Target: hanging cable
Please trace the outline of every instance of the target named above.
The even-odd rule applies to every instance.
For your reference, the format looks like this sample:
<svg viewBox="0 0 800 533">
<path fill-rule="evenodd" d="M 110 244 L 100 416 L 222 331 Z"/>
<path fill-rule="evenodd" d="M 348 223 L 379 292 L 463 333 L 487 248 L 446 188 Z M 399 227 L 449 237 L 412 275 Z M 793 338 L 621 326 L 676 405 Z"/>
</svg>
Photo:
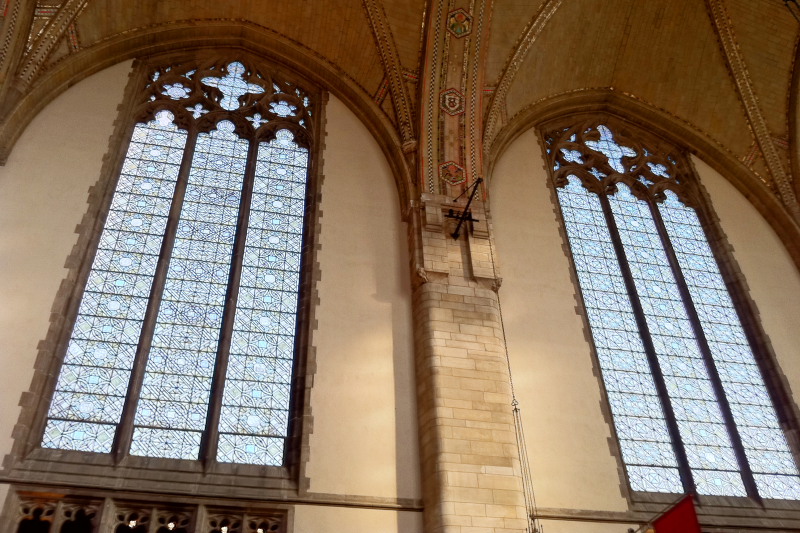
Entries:
<svg viewBox="0 0 800 533">
<path fill-rule="evenodd" d="M 500 318 L 500 323 L 511 391 L 514 422 L 517 446 L 518 450 L 527 518 L 527 533 L 543 533 L 543 527 L 538 518 L 538 512 L 533 484 L 533 479 L 528 456 L 519 403 L 516 397 L 504 322 L 504 318 L 500 301 L 498 285 L 497 298 L 498 311 Z M 493 233 L 489 231 L 489 241 L 490 255 L 494 280 L 497 284 L 498 279 L 492 241 L 493 241 Z M 488 211 L 487 213 L 487 230 L 488 228 Z"/>
</svg>

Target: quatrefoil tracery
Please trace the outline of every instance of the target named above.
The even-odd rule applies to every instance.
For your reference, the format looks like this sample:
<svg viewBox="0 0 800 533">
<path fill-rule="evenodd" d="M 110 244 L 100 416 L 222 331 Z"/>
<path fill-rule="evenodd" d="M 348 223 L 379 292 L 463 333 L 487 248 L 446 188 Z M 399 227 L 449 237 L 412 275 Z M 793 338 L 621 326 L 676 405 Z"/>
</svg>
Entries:
<svg viewBox="0 0 800 533">
<path fill-rule="evenodd" d="M 222 120 L 229 120 L 236 125 L 236 132 L 240 137 L 264 141 L 273 140 L 276 132 L 282 129 L 290 131 L 299 145 L 310 148 L 312 138 L 311 101 L 309 94 L 297 85 L 277 75 L 239 61 L 218 61 L 201 64 L 186 63 L 166 68 L 155 69 L 150 75 L 145 88 L 145 100 L 137 112 L 136 119 L 143 122 L 151 120 L 163 109 L 172 113 L 176 125 L 185 130 L 209 131 L 216 128 L 216 124 Z"/>
<path fill-rule="evenodd" d="M 664 190 L 673 190 L 686 204 L 695 205 L 692 173 L 685 158 L 673 147 L 649 134 L 613 117 L 594 118 L 572 126 L 552 128 L 545 136 L 548 157 L 554 171 L 553 177 L 557 188 L 566 185 L 568 176 L 577 176 L 586 188 L 599 194 L 614 194 L 617 183 L 624 183 L 630 187 L 633 194 L 641 199 L 664 200 Z"/>
</svg>

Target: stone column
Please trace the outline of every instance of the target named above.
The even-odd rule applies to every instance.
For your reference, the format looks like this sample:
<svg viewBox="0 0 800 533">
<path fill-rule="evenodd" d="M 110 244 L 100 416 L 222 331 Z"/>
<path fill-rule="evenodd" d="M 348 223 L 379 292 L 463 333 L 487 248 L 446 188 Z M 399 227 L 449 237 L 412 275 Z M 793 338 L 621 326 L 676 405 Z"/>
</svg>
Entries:
<svg viewBox="0 0 800 533">
<path fill-rule="evenodd" d="M 512 409 L 512 399 L 499 312 L 497 289 L 499 282 L 493 269 L 488 226 L 482 205 L 473 204 L 472 213 L 479 220 L 463 228 L 458 240 L 451 237 L 457 221 L 446 216 L 451 208 L 458 211 L 464 208 L 464 202 L 454 203 L 444 195 L 423 194 L 411 225 L 415 276 L 413 303 L 425 525 L 426 533 L 519 533 L 526 530 L 527 524 Z"/>
</svg>

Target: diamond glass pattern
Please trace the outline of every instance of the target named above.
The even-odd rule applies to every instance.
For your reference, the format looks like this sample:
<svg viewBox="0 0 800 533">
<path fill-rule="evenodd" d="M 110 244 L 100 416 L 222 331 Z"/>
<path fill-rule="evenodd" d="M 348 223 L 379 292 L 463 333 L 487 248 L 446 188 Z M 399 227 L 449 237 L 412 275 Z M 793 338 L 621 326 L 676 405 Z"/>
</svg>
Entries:
<svg viewBox="0 0 800 533">
<path fill-rule="evenodd" d="M 585 189 L 576 177 L 570 175 L 568 185 L 557 190 L 570 245 L 613 416 L 631 487 L 638 491 L 661 492 L 682 492 L 682 486 L 660 399 L 655 387 L 628 294 L 605 220 L 599 198 Z"/>
<path fill-rule="evenodd" d="M 150 75 L 143 100 L 155 103 L 156 109 L 180 110 L 190 132 L 175 127 L 173 111 L 157 111 L 152 122 L 136 125 L 85 289 L 53 397 L 42 441 L 42 447 L 194 460 L 217 445 L 218 461 L 281 466 L 288 429 L 305 209 L 308 150 L 295 142 L 294 128 L 305 125 L 311 102 L 298 87 L 284 82 L 287 96 L 274 98 L 282 85 L 266 82 L 256 70 L 236 61 L 203 66 L 203 79 L 194 79 L 198 64 L 162 68 Z M 217 129 L 205 134 L 208 113 L 214 114 Z M 274 141 L 249 144 L 276 130 Z M 247 220 L 239 216 L 243 199 L 248 197 Z M 272 121 L 283 121 L 287 127 L 261 128 Z M 244 95 L 265 95 L 261 105 Z M 220 406 L 220 420 L 208 421 L 209 412 L 217 413 Z M 254 128 L 236 129 L 248 119 Z M 241 280 L 240 286 L 230 286 L 231 279 Z"/>
<path fill-rule="evenodd" d="M 279 130 L 273 142 L 260 144 L 259 148 L 242 272 L 219 428 L 218 461 L 279 466 L 283 462 L 284 442 L 287 432 L 296 320 L 308 158 L 307 150 L 295 144 L 289 130 Z"/>
<path fill-rule="evenodd" d="M 685 278 L 729 402 L 734 419 L 741 435 L 746 455 L 760 493 L 766 498 L 800 499 L 800 479 L 797 468 L 779 423 L 766 386 L 699 220 L 694 210 L 684 205 L 673 192 L 666 191 L 667 199 L 658 207 Z"/>
<path fill-rule="evenodd" d="M 187 136 L 172 123 L 173 114 L 161 110 L 153 121 L 135 126 L 112 202 L 91 269 L 51 404 L 42 442 L 42 447 L 109 453 L 111 449 L 115 431 L 120 419 L 147 304 Z"/>
<path fill-rule="evenodd" d="M 249 142 L 236 136 L 232 121 L 221 121 L 211 133 L 198 133 L 196 145 L 175 240 L 136 413 L 131 454 L 158 457 L 197 459 L 201 434 L 205 427 L 211 384 L 218 347 L 223 310 L 228 283 L 232 250 L 235 234 Z"/>
<path fill-rule="evenodd" d="M 680 433 L 699 494 L 741 496 L 746 494 L 730 439 L 690 321 L 648 204 L 634 197 L 627 185 L 619 184 L 617 193 L 609 198 L 621 240 L 673 408 Z"/>
</svg>

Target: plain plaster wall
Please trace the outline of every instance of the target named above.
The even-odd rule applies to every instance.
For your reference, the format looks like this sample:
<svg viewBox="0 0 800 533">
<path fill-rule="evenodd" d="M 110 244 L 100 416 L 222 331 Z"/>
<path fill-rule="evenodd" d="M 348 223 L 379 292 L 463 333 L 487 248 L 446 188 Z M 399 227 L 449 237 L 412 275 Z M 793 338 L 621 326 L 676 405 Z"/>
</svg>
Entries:
<svg viewBox="0 0 800 533">
<path fill-rule="evenodd" d="M 496 163 L 491 182 L 491 207 L 503 283 L 500 293 L 510 354 L 513 379 L 521 409 L 533 475 L 535 494 L 539 507 L 613 511 L 627 510 L 621 490 L 617 459 L 612 454 L 611 433 L 604 414 L 601 389 L 580 312 L 569 262 L 539 141 L 533 129 L 516 139 Z M 747 283 L 765 329 L 792 389 L 800 391 L 800 370 L 796 334 L 800 326 L 800 275 L 777 236 L 756 210 L 726 179 L 701 161 L 695 160 L 696 167 Z M 553 521 L 547 531 L 571 531 L 575 523 Z"/>
<path fill-rule="evenodd" d="M 355 509 L 331 507 L 297 505 L 295 509 L 294 522 L 294 531 L 301 533 L 311 532 L 318 533 L 414 533 L 422 532 L 422 513 L 416 512 L 399 512 L 387 510 L 367 509 Z"/>
<path fill-rule="evenodd" d="M 765 332 L 769 338 L 782 372 L 788 380 L 796 405 L 797 395 L 800 390 L 800 349 L 797 335 L 800 330 L 800 274 L 777 235 L 763 218 L 741 193 L 719 173 L 697 158 L 692 158 L 701 182 L 709 194 L 714 210 L 719 218 L 721 227 L 733 251 L 734 259 L 742 271 Z"/>
<path fill-rule="evenodd" d="M 19 139 L 6 165 L 0 168 L 0 299 L 0 390 L 0 456 L 11 450 L 11 433 L 19 415 L 18 403 L 22 392 L 29 389 L 38 342 L 45 337 L 49 327 L 50 312 L 60 283 L 66 276 L 65 261 L 77 240 L 76 228 L 87 209 L 88 188 L 97 182 L 124 90 L 132 64 L 125 62 L 106 69 L 82 81 L 59 96 L 36 116 Z M 2 486 L 0 497 L 5 498 L 6 486 Z"/>
<path fill-rule="evenodd" d="M 327 110 L 320 248 L 317 259 L 321 273 L 319 307 L 314 311 L 318 326 L 311 339 L 317 351 L 317 368 L 310 402 L 314 421 L 308 469 L 312 492 L 414 498 L 420 497 L 417 443 L 409 278 L 406 268 L 405 230 L 400 216 L 392 174 L 377 144 L 356 117 L 339 101 L 331 97 Z M 0 454 L 7 454 L 11 446 L 11 431 L 19 415 L 18 401 L 22 392 L 29 389 L 38 342 L 45 337 L 56 291 L 68 272 L 63 265 L 78 237 L 74 231 L 87 209 L 87 190 L 98 180 L 131 65 L 123 62 L 88 78 L 56 98 L 32 122 L 18 142 L 6 166 L 0 168 L 0 296 L 3 302 L 0 318 Z M 414 525 L 419 513 L 383 512 L 356 519 L 353 531 L 370 531 L 371 516 L 381 524 Z M 297 513 L 299 524 L 333 512 L 329 524 L 358 511 L 305 508 Z"/>
<path fill-rule="evenodd" d="M 319 259 L 322 278 L 318 285 L 320 302 L 316 312 L 318 327 L 311 338 L 316 350 L 317 371 L 312 392 L 313 432 L 311 436 L 311 455 L 307 471 L 311 481 L 310 490 L 315 492 L 393 497 L 420 497 L 419 468 L 413 363 L 413 339 L 410 304 L 410 284 L 404 225 L 401 221 L 393 178 L 384 156 L 364 126 L 339 100 L 331 97 L 326 110 L 326 135 L 323 162 L 322 209 Z"/>
<path fill-rule="evenodd" d="M 540 507 L 622 511 L 628 507 L 621 495 L 617 463 L 609 448 L 611 433 L 601 410 L 601 393 L 581 318 L 576 312 L 577 301 L 569 264 L 559 229 L 539 143 L 533 130 L 529 130 L 513 142 L 496 163 L 490 184 L 490 201 L 502 286 L 499 293 L 505 325 L 513 379 L 522 415 L 537 502 Z"/>
</svg>

